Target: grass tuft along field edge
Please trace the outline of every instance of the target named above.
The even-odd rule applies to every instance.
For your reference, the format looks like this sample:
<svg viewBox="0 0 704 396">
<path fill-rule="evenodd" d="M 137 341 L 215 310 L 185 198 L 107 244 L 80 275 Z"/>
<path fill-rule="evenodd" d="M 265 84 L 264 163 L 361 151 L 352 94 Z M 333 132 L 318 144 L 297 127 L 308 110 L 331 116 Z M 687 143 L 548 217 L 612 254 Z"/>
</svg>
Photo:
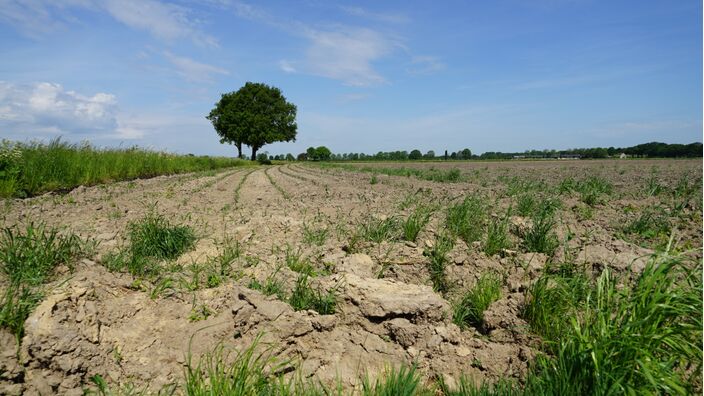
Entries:
<svg viewBox="0 0 704 396">
<path fill-rule="evenodd" d="M 86 186 L 116 181 L 155 177 L 155 176 L 220 169 L 230 167 L 247 165 L 248 161 L 224 157 L 182 155 L 153 151 L 137 147 L 110 149 L 101 149 L 87 143 L 73 144 L 56 139 L 48 143 L 36 142 L 21 143 L 4 140 L 0 144 L 0 197 L 29 197 L 52 191 L 66 191 L 82 185 Z"/>
</svg>

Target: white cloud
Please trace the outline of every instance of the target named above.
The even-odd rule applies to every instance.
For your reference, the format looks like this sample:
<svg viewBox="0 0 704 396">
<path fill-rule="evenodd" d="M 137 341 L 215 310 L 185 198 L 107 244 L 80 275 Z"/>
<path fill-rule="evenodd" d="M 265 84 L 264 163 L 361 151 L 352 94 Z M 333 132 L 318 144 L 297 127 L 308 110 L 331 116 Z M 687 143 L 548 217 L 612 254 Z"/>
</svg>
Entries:
<svg viewBox="0 0 704 396">
<path fill-rule="evenodd" d="M 75 19 L 66 10 L 71 7 L 91 7 L 91 1 L 87 0 L 59 0 L 55 1 L 41 0 L 0 0 L 0 20 L 16 27 L 19 31 L 28 36 L 36 38 L 51 33 L 73 21 Z"/>
<path fill-rule="evenodd" d="M 117 125 L 116 113 L 117 109 L 117 103 L 114 95 L 106 93 L 97 93 L 91 96 L 64 89 L 60 84 L 44 82 L 28 85 L 17 85 L 6 82 L 0 82 L 0 125 L 7 130 L 23 130 L 30 134 L 34 131 L 72 134 L 103 133 L 114 130 Z"/>
<path fill-rule="evenodd" d="M 349 94 L 345 94 L 341 95 L 337 98 L 338 102 L 343 103 L 341 104 L 346 104 L 354 102 L 362 101 L 369 98 L 371 96 L 367 93 L 347 93 Z"/>
<path fill-rule="evenodd" d="M 198 44 L 210 46 L 218 46 L 216 39 L 198 30 L 194 21 L 189 16 L 189 10 L 181 6 L 163 3 L 155 0 L 109 0 L 104 3 L 105 10 L 118 21 L 132 28 L 147 31 L 156 37 L 168 41 L 173 41 L 185 38 L 190 39 Z"/>
<path fill-rule="evenodd" d="M 308 30 L 305 35 L 310 41 L 310 46 L 306 52 L 306 63 L 309 72 L 313 74 L 339 80 L 347 85 L 358 86 L 365 86 L 378 84 L 386 82 L 385 78 L 380 75 L 373 67 L 373 63 L 390 54 L 396 47 L 395 43 L 383 35 L 373 30 L 365 28 L 355 28 L 341 27 L 336 30 L 328 31 Z"/>
<path fill-rule="evenodd" d="M 14 26 L 24 34 L 36 38 L 53 32 L 79 19 L 69 11 L 74 9 L 106 12 L 117 21 L 133 29 L 147 31 L 156 38 L 171 42 L 182 39 L 188 39 L 200 45 L 209 46 L 218 46 L 217 40 L 213 37 L 204 33 L 198 28 L 196 19 L 192 18 L 190 9 L 180 5 L 170 4 L 156 0 L 0 0 L 0 19 Z"/>
<path fill-rule="evenodd" d="M 397 13 L 379 13 L 370 11 L 365 9 L 361 7 L 351 6 L 340 6 L 341 10 L 350 15 L 368 19 L 375 20 L 382 22 L 399 24 L 402 23 L 407 23 L 411 20 L 409 17 L 403 14 Z"/>
<path fill-rule="evenodd" d="M 280 61 L 278 66 L 286 73 L 301 72 L 342 81 L 345 85 L 358 86 L 367 86 L 385 83 L 386 79 L 374 69 L 374 63 L 389 55 L 401 46 L 398 40 L 372 29 L 366 28 L 338 25 L 324 29 L 316 28 L 302 22 L 279 19 L 252 5 L 237 1 L 233 5 L 234 13 L 240 17 L 260 22 L 284 31 L 293 36 L 302 37 L 308 41 L 308 47 L 305 53 L 305 58 L 294 62 L 298 67 L 293 68 L 293 62 L 288 60 Z"/>
<path fill-rule="evenodd" d="M 297 72 L 296 68 L 288 61 L 286 60 L 282 60 L 279 62 L 279 66 L 281 70 L 287 73 L 293 73 Z"/>
<path fill-rule="evenodd" d="M 431 56 L 413 56 L 411 60 L 411 67 L 407 71 L 411 74 L 417 75 L 422 74 L 430 74 L 438 72 L 444 70 L 446 66 L 437 57 Z"/>
<path fill-rule="evenodd" d="M 230 73 L 225 69 L 203 63 L 198 62 L 190 58 L 186 57 L 177 56 L 165 50 L 164 55 L 169 62 L 175 67 L 176 73 L 188 81 L 195 82 L 209 82 L 213 80 L 213 75 L 219 74 L 222 75 L 227 75 Z"/>
</svg>

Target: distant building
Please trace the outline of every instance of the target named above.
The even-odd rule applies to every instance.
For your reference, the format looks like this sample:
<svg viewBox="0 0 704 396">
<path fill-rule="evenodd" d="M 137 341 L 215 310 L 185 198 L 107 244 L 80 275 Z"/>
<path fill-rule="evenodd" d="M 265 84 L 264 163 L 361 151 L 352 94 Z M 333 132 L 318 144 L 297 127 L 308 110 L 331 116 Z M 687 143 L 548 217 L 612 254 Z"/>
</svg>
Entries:
<svg viewBox="0 0 704 396">
<path fill-rule="evenodd" d="M 628 155 L 624 153 L 620 153 L 618 157 L 621 159 L 624 159 L 629 157 Z"/>
</svg>

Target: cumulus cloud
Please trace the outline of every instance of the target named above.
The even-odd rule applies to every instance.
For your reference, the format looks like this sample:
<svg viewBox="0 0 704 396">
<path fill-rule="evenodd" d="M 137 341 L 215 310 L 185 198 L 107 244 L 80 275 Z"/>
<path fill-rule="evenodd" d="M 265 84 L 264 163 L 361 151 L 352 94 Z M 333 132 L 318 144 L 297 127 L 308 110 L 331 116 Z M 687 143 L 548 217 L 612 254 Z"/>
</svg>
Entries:
<svg viewBox="0 0 704 396">
<path fill-rule="evenodd" d="M 117 102 L 114 95 L 100 92 L 92 95 L 84 95 L 71 90 L 67 90 L 59 84 L 47 82 L 43 82 L 27 85 L 19 85 L 0 81 L 0 127 L 7 131 L 15 131 L 27 134 L 29 138 L 32 133 L 73 134 L 91 134 L 110 133 L 115 130 L 118 125 L 117 116 Z"/>
<path fill-rule="evenodd" d="M 176 73 L 188 81 L 195 82 L 209 82 L 213 80 L 213 76 L 217 74 L 223 75 L 227 75 L 230 73 L 225 69 L 203 63 L 198 62 L 190 58 L 175 55 L 165 50 L 164 55 L 166 58 L 175 68 Z"/>
</svg>

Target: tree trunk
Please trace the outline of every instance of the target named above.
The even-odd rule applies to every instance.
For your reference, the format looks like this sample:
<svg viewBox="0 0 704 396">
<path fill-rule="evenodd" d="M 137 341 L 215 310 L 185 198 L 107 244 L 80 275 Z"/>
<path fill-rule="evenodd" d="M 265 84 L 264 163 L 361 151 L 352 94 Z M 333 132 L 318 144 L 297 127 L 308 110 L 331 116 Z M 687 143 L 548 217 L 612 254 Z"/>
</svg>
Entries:
<svg viewBox="0 0 704 396">
<path fill-rule="evenodd" d="M 237 143 L 236 145 L 238 152 L 238 156 L 237 156 L 239 159 L 243 159 L 242 147 L 242 143 Z"/>
<path fill-rule="evenodd" d="M 251 159 L 252 161 L 256 161 L 256 153 L 258 149 L 258 147 L 256 146 L 252 146 L 252 155 Z"/>
</svg>

